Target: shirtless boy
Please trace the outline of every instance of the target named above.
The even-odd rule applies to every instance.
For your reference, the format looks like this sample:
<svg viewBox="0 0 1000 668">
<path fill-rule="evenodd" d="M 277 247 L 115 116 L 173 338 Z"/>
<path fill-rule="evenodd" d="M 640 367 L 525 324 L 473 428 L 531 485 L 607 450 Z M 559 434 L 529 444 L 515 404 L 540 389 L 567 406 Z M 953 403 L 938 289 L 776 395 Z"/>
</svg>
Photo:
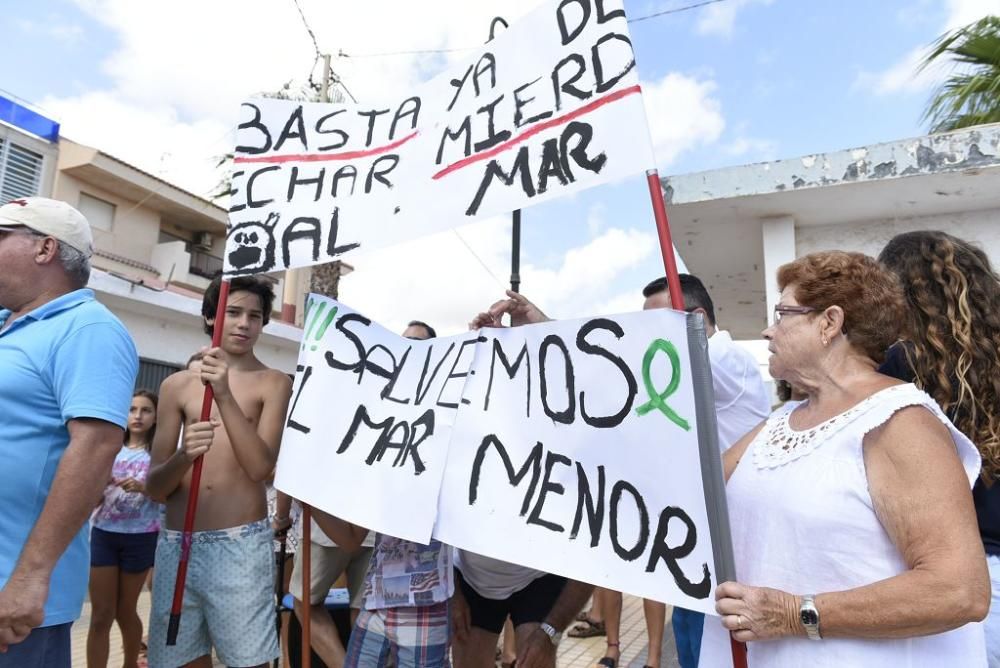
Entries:
<svg viewBox="0 0 1000 668">
<path fill-rule="evenodd" d="M 166 503 L 166 524 L 157 545 L 149 644 L 149 665 L 165 668 L 187 666 L 211 668 L 211 647 L 228 667 L 264 666 L 280 654 L 275 629 L 273 594 L 274 564 L 264 482 L 275 467 L 291 386 L 288 376 L 261 363 L 252 350 L 271 311 L 274 296 L 270 286 L 252 277 L 241 277 L 232 279 L 220 347 L 205 350 L 199 371 L 183 370 L 169 377 L 161 387 L 157 432 L 152 450 L 147 489 L 152 498 Z M 204 463 L 177 645 L 165 646 L 193 461 L 203 454 Z M 207 334 L 212 334 L 220 286 L 217 278 L 205 293 L 202 310 Z M 199 421 L 205 383 L 212 386 L 215 397 L 209 422 Z M 183 424 L 183 442 L 177 445 Z"/>
</svg>

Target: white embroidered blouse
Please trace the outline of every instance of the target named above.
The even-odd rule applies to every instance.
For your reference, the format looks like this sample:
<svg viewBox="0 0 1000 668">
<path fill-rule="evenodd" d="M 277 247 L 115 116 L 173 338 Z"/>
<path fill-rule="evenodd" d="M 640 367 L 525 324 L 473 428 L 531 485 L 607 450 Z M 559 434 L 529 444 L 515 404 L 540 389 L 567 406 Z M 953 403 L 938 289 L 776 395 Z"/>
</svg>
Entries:
<svg viewBox="0 0 1000 668">
<path fill-rule="evenodd" d="M 952 425 L 931 397 L 911 384 L 889 387 L 812 429 L 798 431 L 789 427 L 789 415 L 800 404 L 791 402 L 774 412 L 747 450 L 726 486 L 738 580 L 744 584 L 777 588 L 797 595 L 848 590 L 897 575 L 908 567 L 877 518 L 869 491 L 862 448 L 864 435 L 889 420 L 896 411 L 915 404 L 926 407 L 948 427 L 971 486 L 979 473 L 980 457 L 974 445 Z M 883 666 L 906 668 L 950 666 L 977 667 L 986 665 L 985 644 L 981 624 L 969 624 L 953 631 L 929 636 L 892 640 L 788 638 L 748 643 L 748 663 L 754 668 L 846 667 Z M 705 619 L 700 667 L 712 668 L 732 665 L 728 635 L 717 617 Z"/>
</svg>

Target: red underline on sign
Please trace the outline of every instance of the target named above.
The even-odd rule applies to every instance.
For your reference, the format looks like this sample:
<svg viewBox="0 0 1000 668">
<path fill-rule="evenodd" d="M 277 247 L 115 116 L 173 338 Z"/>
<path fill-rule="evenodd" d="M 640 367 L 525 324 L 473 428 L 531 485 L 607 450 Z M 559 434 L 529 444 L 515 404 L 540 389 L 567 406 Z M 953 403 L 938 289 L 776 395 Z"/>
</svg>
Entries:
<svg viewBox="0 0 1000 668">
<path fill-rule="evenodd" d="M 306 154 L 250 157 L 234 157 L 234 163 L 275 163 L 298 162 L 320 162 L 350 160 L 378 155 L 389 152 L 416 137 L 419 132 L 415 131 L 408 136 L 384 146 L 369 149 L 336 153 Z"/>
<path fill-rule="evenodd" d="M 432 178 L 436 180 L 450 173 L 480 161 L 491 158 L 543 131 L 566 123 L 610 103 L 632 94 L 641 92 L 641 86 L 637 84 L 597 99 L 573 111 L 534 126 L 515 137 L 487 151 L 464 158 L 448 166 L 434 174 Z"/>
</svg>

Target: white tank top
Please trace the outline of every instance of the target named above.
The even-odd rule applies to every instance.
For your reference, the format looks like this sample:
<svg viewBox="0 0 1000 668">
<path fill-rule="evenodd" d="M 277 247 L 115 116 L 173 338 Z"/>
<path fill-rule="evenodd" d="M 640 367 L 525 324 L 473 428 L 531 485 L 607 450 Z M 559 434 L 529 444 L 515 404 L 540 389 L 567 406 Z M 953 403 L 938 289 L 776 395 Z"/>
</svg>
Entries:
<svg viewBox="0 0 1000 668">
<path fill-rule="evenodd" d="M 726 486 L 738 582 L 749 585 L 770 587 L 797 594 L 832 592 L 859 587 L 900 574 L 908 567 L 877 518 L 869 491 L 862 449 L 864 435 L 886 422 L 897 410 L 914 405 L 924 405 L 949 428 L 971 487 L 980 471 L 980 456 L 971 442 L 955 428 L 930 396 L 910 384 L 891 387 L 876 393 L 845 412 L 809 430 L 793 431 L 788 424 L 789 413 L 800 404 L 791 402 L 774 412 L 747 450 Z M 886 666 L 893 668 L 986 667 L 985 642 L 981 623 L 974 623 L 942 634 L 904 639 L 880 640 L 831 638 L 818 641 L 798 637 L 748 643 L 749 668 L 855 667 Z M 716 616 L 705 620 L 700 666 L 704 668 L 732 667 L 729 636 Z"/>
</svg>

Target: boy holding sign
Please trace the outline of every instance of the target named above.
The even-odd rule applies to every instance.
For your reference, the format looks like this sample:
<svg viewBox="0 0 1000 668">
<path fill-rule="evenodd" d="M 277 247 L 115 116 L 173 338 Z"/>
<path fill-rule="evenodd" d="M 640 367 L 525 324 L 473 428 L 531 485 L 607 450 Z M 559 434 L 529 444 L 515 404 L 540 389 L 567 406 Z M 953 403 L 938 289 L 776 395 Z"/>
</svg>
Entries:
<svg viewBox="0 0 1000 668">
<path fill-rule="evenodd" d="M 255 278 L 241 276 L 232 280 L 220 347 L 206 350 L 198 371 L 180 371 L 162 384 L 156 437 L 153 444 L 147 490 L 152 498 L 166 502 L 166 523 L 157 547 L 149 641 L 149 665 L 210 667 L 212 646 L 226 666 L 263 666 L 279 655 L 274 619 L 272 533 L 268 519 L 264 481 L 274 469 L 292 384 L 285 374 L 265 366 L 256 358 L 253 348 L 269 319 L 274 297 L 271 286 Z M 205 460 L 178 641 L 173 647 L 165 643 L 193 462 L 204 454 Z M 220 282 L 217 278 L 204 294 L 203 311 L 206 333 L 212 335 Z M 209 422 L 199 422 L 205 383 L 212 386 L 215 398 Z M 183 424 L 183 442 L 177 446 Z"/>
</svg>

